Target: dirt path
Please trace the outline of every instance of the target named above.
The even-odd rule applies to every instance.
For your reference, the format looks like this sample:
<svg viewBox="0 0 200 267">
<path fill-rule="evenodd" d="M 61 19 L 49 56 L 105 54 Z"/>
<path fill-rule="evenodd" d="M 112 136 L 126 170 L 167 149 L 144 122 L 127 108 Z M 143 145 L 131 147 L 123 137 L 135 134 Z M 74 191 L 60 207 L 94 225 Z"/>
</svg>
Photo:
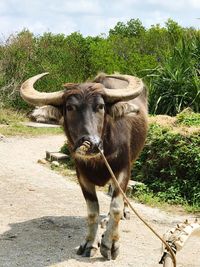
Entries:
<svg viewBox="0 0 200 267">
<path fill-rule="evenodd" d="M 86 233 L 86 225 L 85 221 L 86 207 L 80 188 L 76 183 L 68 181 L 66 177 L 59 175 L 45 167 L 37 163 L 37 159 L 45 157 L 45 150 L 57 150 L 64 143 L 64 136 L 49 136 L 51 137 L 23 138 L 7 138 L 0 142 L 0 267 L 41 267 L 46 266 L 89 267 L 93 266 L 98 267 L 120 267 L 124 266 L 145 267 L 151 267 L 162 266 L 158 264 L 161 253 L 161 244 L 141 222 L 133 214 L 130 221 L 121 221 L 121 252 L 116 261 L 105 261 L 101 256 L 99 252 L 96 257 L 91 259 L 79 257 L 75 252 L 76 247 L 82 242 Z M 135 203 L 134 205 L 147 220 L 153 225 L 155 229 L 162 233 L 178 222 L 184 221 L 185 217 L 170 214 Z M 200 244 L 199 240 L 200 234 L 194 236 L 188 242 L 182 251 L 177 255 L 178 266 L 191 267 L 200 267 Z M 101 214 L 107 213 L 109 206 L 110 199 L 102 192 L 98 193 L 101 209 Z"/>
</svg>

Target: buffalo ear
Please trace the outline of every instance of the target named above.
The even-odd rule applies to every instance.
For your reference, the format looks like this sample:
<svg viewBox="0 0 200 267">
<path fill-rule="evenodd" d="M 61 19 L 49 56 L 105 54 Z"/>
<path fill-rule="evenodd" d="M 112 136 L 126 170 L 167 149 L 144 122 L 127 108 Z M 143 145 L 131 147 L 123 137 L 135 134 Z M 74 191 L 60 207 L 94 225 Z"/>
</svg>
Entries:
<svg viewBox="0 0 200 267">
<path fill-rule="evenodd" d="M 68 90 L 72 90 L 77 88 L 79 85 L 80 84 L 74 83 L 66 83 L 62 85 L 64 86 L 63 87 Z"/>
<path fill-rule="evenodd" d="M 132 115 L 136 115 L 139 111 L 139 107 L 135 104 L 130 103 L 126 102 L 118 102 L 114 104 L 108 109 L 109 115 L 115 119 L 131 114 Z"/>
</svg>

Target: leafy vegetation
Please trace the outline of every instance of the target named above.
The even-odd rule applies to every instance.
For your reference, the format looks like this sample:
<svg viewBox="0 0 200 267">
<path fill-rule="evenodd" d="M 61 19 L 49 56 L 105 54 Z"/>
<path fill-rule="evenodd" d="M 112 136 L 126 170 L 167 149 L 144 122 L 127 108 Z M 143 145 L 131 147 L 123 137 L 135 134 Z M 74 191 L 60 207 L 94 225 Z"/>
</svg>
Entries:
<svg viewBox="0 0 200 267">
<path fill-rule="evenodd" d="M 199 52 L 196 45 L 200 42 L 200 37 L 198 40 L 189 42 L 187 39 L 182 39 L 176 46 L 166 57 L 163 63 L 156 67 L 148 77 L 151 77 L 150 82 L 150 112 L 154 114 L 164 114 L 175 115 L 181 111 L 186 107 L 190 107 L 195 111 L 199 112 L 200 95 L 200 80 L 198 70 L 196 64 L 200 60 L 199 56 Z"/>
<path fill-rule="evenodd" d="M 145 148 L 142 152 L 140 157 L 136 162 L 132 175 L 133 179 L 144 183 L 146 188 L 142 188 L 143 195 L 152 195 L 162 201 L 172 204 L 186 204 L 197 207 L 200 210 L 200 163 L 200 124 L 198 124 L 198 129 L 194 132 L 189 134 L 185 134 L 172 130 L 171 128 L 153 123 L 150 127 Z M 187 114 L 189 113 L 183 113 L 177 116 L 177 117 L 183 121 L 190 121 L 190 126 L 191 124 L 192 118 L 196 117 L 196 113 Z M 197 126 L 196 121 L 195 124 Z"/>
<path fill-rule="evenodd" d="M 200 31 L 192 28 L 183 28 L 175 22 L 169 19 L 164 28 L 159 25 L 153 25 L 147 30 L 139 19 L 132 19 L 126 23 L 118 22 L 114 28 L 109 30 L 109 36 L 84 37 L 79 33 L 75 32 L 67 36 L 60 34 L 45 33 L 41 36 L 35 36 L 27 30 L 11 36 L 3 43 L 0 44 L 0 107 L 6 106 L 13 107 L 17 109 L 29 109 L 28 105 L 23 101 L 19 95 L 19 87 L 24 80 L 33 75 L 44 72 L 50 72 L 50 75 L 40 80 L 36 86 L 42 90 L 51 91 L 62 89 L 62 84 L 66 82 L 81 82 L 92 78 L 99 72 L 111 73 L 116 72 L 124 73 L 138 76 L 143 78 L 149 88 L 149 109 L 151 114 L 164 114 L 175 115 L 187 107 L 191 107 L 194 111 L 199 112 L 200 94 L 200 77 L 199 73 L 200 65 Z"/>
</svg>

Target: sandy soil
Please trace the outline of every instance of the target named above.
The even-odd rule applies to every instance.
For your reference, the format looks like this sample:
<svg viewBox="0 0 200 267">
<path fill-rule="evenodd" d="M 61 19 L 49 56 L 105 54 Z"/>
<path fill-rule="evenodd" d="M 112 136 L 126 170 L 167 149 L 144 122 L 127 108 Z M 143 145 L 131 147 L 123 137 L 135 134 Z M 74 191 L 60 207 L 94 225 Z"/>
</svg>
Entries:
<svg viewBox="0 0 200 267">
<path fill-rule="evenodd" d="M 48 168 L 37 163 L 37 160 L 44 157 L 46 150 L 53 150 L 57 151 L 64 142 L 64 136 L 47 136 L 49 137 L 26 138 L 18 137 L 1 139 L 0 144 L 0 267 L 41 267 L 46 266 L 89 267 L 93 266 L 98 267 L 120 267 L 124 266 L 147 267 L 151 267 L 162 266 L 158 264 L 161 254 L 161 242 L 132 214 L 130 221 L 121 221 L 121 244 L 119 257 L 114 261 L 104 261 L 99 252 L 94 258 L 90 259 L 76 255 L 76 248 L 83 240 L 86 234 L 86 206 L 80 189 L 78 185 L 67 178 L 57 174 Z M 157 209 L 150 208 L 140 204 L 134 203 L 134 205 L 152 226 L 161 234 L 177 223 L 182 221 L 186 218 L 192 218 L 193 216 L 166 213 Z M 178 266 L 191 267 L 200 267 L 200 234 L 198 233 L 189 239 L 184 248 L 177 256 Z M 98 196 L 100 201 L 101 211 L 101 215 L 106 214 L 109 208 L 110 198 L 105 194 L 99 191 Z"/>
</svg>

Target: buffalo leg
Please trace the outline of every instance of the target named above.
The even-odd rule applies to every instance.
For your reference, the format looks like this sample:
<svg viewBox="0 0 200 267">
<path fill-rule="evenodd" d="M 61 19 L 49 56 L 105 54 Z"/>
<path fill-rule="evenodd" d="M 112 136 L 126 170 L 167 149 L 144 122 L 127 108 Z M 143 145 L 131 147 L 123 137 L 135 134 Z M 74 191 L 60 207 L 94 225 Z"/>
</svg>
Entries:
<svg viewBox="0 0 200 267">
<path fill-rule="evenodd" d="M 122 219 L 126 219 L 129 220 L 130 218 L 130 213 L 127 202 L 124 199 L 124 203 L 123 214 Z M 108 193 L 108 195 L 112 197 L 114 190 L 115 187 L 113 183 L 112 182 L 109 186 Z M 109 213 L 108 216 L 102 220 L 101 225 L 102 223 L 102 226 L 106 225 L 107 221 L 108 223 L 109 217 Z M 102 228 L 104 228 L 103 226 Z"/>
<path fill-rule="evenodd" d="M 87 189 L 86 191 L 86 186 L 81 184 L 81 188 L 86 201 L 87 206 L 87 210 L 88 216 L 87 215 L 88 230 L 88 234 L 87 234 L 85 242 L 81 244 L 77 252 L 78 255 L 81 255 L 86 257 L 90 257 L 94 256 L 99 246 L 98 229 L 99 206 L 95 188 L 95 186 L 91 184 L 88 184 Z"/>
<path fill-rule="evenodd" d="M 112 259 L 116 259 L 119 253 L 119 222 L 123 215 L 124 201 L 122 194 L 121 194 L 117 188 L 115 188 L 113 194 L 110 206 L 110 214 L 106 230 L 103 235 L 101 242 L 101 245 L 100 250 L 102 255 L 109 260 L 112 258 Z M 121 173 L 118 178 L 121 188 L 125 191 L 127 186 L 128 180 L 129 179 L 126 179 L 125 173 Z"/>
</svg>

